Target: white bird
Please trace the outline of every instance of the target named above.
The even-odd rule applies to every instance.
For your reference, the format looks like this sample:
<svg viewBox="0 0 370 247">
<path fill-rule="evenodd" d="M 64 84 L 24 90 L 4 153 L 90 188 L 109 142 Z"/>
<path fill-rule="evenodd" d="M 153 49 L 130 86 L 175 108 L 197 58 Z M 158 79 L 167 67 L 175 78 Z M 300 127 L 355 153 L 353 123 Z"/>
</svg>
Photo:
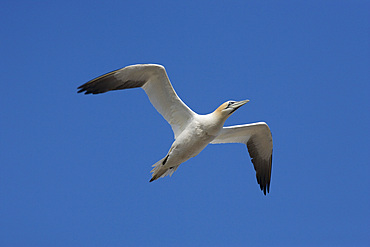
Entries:
<svg viewBox="0 0 370 247">
<path fill-rule="evenodd" d="M 187 105 L 183 103 L 174 90 L 170 82 L 164 67 L 160 65 L 152 64 L 139 64 L 125 67 L 100 76 L 78 87 L 78 93 L 85 92 L 85 94 L 96 94 L 103 93 L 108 91 L 140 87 L 145 91 L 148 96 L 150 101 L 156 109 L 167 121 L 171 126 L 174 133 L 175 139 L 166 156 L 153 165 L 151 182 L 157 179 L 174 173 L 180 164 L 197 155 L 209 144 L 224 143 L 242 143 L 246 145 L 256 172 L 257 181 L 265 195 L 269 191 L 272 163 L 272 152 L 273 146 L 271 133 L 267 124 L 263 122 L 224 127 L 223 126 L 227 118 L 240 107 L 250 100 L 234 101 L 227 101 L 217 108 L 214 112 L 204 115 L 200 115 L 192 111 Z"/>
</svg>

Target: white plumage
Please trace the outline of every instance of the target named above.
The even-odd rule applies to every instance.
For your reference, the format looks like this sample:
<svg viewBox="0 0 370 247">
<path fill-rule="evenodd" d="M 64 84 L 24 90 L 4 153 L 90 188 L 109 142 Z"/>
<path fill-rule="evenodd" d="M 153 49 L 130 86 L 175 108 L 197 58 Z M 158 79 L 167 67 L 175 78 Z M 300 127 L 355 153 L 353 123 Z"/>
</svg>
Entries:
<svg viewBox="0 0 370 247">
<path fill-rule="evenodd" d="M 143 64 L 141 65 L 133 65 L 108 73 L 86 83 L 79 87 L 79 93 L 84 92 L 87 94 L 98 94 L 113 90 L 141 87 L 145 91 L 148 96 L 150 101 L 157 110 L 170 124 L 174 133 L 175 139 L 170 149 L 165 157 L 153 165 L 152 176 L 150 182 L 162 177 L 173 174 L 181 163 L 197 155 L 210 143 L 214 144 L 219 143 L 241 143 L 246 144 L 256 172 L 256 177 L 262 191 L 266 194 L 269 190 L 271 174 L 272 158 L 272 138 L 270 130 L 267 124 L 263 122 L 233 126 L 223 127 L 225 121 L 234 111 L 250 100 L 236 101 L 227 101 L 217 108 L 214 112 L 204 115 L 195 114 L 187 105 L 183 103 L 174 90 L 170 82 L 163 66 L 152 64 Z"/>
</svg>

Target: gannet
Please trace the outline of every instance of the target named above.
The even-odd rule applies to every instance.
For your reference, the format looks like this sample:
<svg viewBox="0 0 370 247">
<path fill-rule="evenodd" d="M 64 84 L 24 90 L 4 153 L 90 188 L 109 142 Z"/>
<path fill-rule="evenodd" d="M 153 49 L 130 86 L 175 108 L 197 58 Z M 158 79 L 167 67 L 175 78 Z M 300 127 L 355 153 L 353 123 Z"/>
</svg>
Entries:
<svg viewBox="0 0 370 247">
<path fill-rule="evenodd" d="M 227 143 L 241 143 L 246 145 L 256 172 L 257 181 L 264 194 L 269 191 L 272 163 L 272 152 L 273 146 L 271 133 L 267 124 L 263 122 L 224 127 L 225 120 L 229 117 L 239 108 L 248 102 L 249 100 L 236 101 L 230 100 L 222 104 L 213 112 L 205 115 L 198 114 L 191 110 L 177 95 L 170 82 L 164 67 L 156 64 L 138 64 L 125 67 L 111 72 L 91 80 L 79 87 L 78 93 L 93 94 L 105 93 L 109 91 L 141 87 L 146 93 L 151 103 L 172 127 L 175 139 L 166 155 L 160 160 L 153 165 L 151 182 L 160 178 L 173 174 L 182 163 L 199 154 L 208 144 Z"/>
</svg>

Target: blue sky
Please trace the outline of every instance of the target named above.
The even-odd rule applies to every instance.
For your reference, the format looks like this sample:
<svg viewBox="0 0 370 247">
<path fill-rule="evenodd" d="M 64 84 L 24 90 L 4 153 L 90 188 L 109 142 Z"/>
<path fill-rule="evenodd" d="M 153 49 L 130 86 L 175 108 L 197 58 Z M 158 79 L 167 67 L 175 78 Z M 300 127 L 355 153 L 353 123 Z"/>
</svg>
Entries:
<svg viewBox="0 0 370 247">
<path fill-rule="evenodd" d="M 0 129 L 0 246 L 366 246 L 370 245 L 369 184 L 370 82 L 369 1 L 227 1 L 24 1 L 2 1 L 0 5 L 1 54 Z M 274 142 L 273 167 L 270 194 L 264 196 L 257 184 L 254 170 L 244 145 L 239 144 L 217 145 L 208 146 L 201 154 L 181 165 L 172 177 L 149 183 L 151 166 L 166 154 L 173 140 L 171 128 L 154 109 L 142 90 L 136 89 L 91 96 L 76 94 L 76 88 L 90 79 L 113 70 L 135 63 L 158 63 L 164 65 L 179 96 L 195 111 L 202 114 L 209 113 L 225 100 L 252 100 L 227 119 L 227 125 L 266 121 L 271 128 Z"/>
</svg>

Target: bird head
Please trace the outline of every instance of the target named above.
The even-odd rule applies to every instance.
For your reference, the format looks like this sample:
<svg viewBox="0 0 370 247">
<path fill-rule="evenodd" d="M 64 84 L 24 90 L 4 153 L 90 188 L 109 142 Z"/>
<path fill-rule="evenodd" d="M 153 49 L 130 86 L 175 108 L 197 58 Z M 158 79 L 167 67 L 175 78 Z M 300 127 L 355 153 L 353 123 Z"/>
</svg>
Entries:
<svg viewBox="0 0 370 247">
<path fill-rule="evenodd" d="M 222 117 L 227 118 L 239 108 L 248 102 L 249 102 L 249 100 L 245 100 L 239 101 L 229 100 L 217 108 L 215 112 L 216 112 L 222 116 Z"/>
</svg>

